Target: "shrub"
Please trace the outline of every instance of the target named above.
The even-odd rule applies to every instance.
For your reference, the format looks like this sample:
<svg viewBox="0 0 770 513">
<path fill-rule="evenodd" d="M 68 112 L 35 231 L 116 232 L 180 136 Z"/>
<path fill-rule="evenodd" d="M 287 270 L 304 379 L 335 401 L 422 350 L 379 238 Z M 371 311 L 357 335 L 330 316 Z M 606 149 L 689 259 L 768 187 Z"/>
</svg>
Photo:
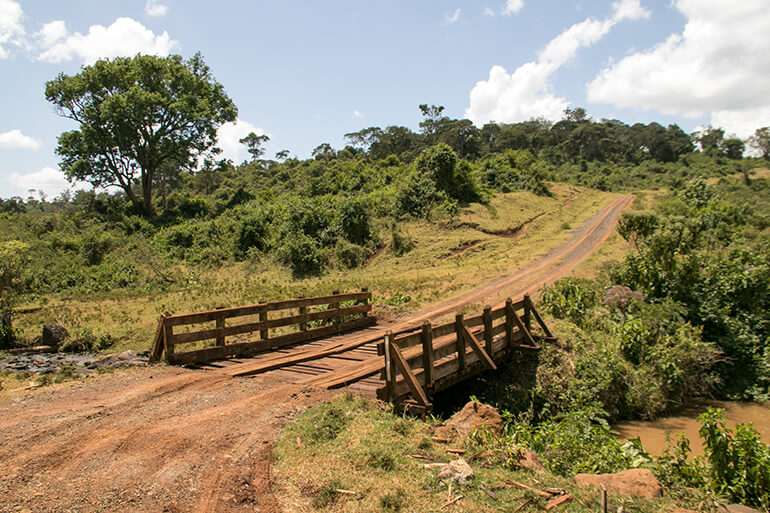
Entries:
<svg viewBox="0 0 770 513">
<path fill-rule="evenodd" d="M 401 233 L 395 225 L 392 229 L 391 238 L 391 251 L 397 256 L 402 256 L 414 249 L 415 245 L 415 241 L 410 237 Z"/>
<path fill-rule="evenodd" d="M 343 202 L 340 208 L 338 216 L 341 234 L 349 241 L 354 244 L 360 245 L 364 245 L 374 238 L 374 231 L 372 226 L 369 212 L 365 200 L 361 198 L 351 198 Z"/>
<path fill-rule="evenodd" d="M 294 275 L 298 277 L 317 275 L 325 268 L 328 262 L 327 258 L 316 240 L 303 234 L 296 234 L 286 240 L 281 248 L 281 252 L 283 260 L 288 263 Z"/>
<path fill-rule="evenodd" d="M 588 280 L 576 278 L 566 278 L 555 282 L 551 287 L 544 287 L 541 296 L 541 303 L 547 311 L 557 318 L 570 320 L 580 326 L 585 326 L 592 309 L 598 304 L 598 296 L 595 284 Z"/>
<path fill-rule="evenodd" d="M 259 251 L 265 251 L 268 245 L 269 227 L 269 221 L 263 213 L 257 213 L 249 216 L 241 220 L 235 239 L 234 247 L 236 257 L 243 259 L 249 250 L 253 247 Z"/>
<path fill-rule="evenodd" d="M 734 431 L 726 427 L 723 410 L 710 408 L 698 418 L 702 425 L 699 433 L 703 439 L 713 489 L 733 500 L 759 507 L 767 510 L 770 506 L 770 448 L 761 442 L 759 433 L 750 425 L 739 424 Z"/>
<path fill-rule="evenodd" d="M 352 243 L 340 239 L 335 250 L 337 263 L 343 268 L 352 269 L 356 268 L 365 263 L 370 253 L 368 249 Z"/>
<path fill-rule="evenodd" d="M 416 173 L 412 173 L 406 180 L 404 184 L 396 193 L 393 209 L 394 216 L 399 218 L 404 217 L 425 218 L 429 217 L 431 211 L 436 203 L 442 199 L 433 182 L 428 176 Z"/>
</svg>

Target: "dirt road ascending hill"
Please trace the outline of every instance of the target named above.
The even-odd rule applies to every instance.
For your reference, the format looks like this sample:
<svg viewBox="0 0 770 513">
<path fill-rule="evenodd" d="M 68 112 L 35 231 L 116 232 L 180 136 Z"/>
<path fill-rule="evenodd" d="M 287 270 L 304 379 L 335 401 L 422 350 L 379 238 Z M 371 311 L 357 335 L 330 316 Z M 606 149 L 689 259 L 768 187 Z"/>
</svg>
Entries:
<svg viewBox="0 0 770 513">
<path fill-rule="evenodd" d="M 0 459 L 3 463 L 0 481 L 0 511 L 21 511 L 26 508 L 34 512 L 151 511 L 181 512 L 278 511 L 278 506 L 270 492 L 270 449 L 281 427 L 311 404 L 328 396 L 329 392 L 303 390 L 301 385 L 288 385 L 268 376 L 235 379 L 221 373 L 159 367 L 108 377 L 43 392 L 27 398 L 0 403 Z M 573 238 L 527 268 L 420 313 L 413 319 L 437 318 L 470 303 L 496 302 L 506 296 L 532 292 L 542 285 L 567 274 L 605 242 L 622 210 L 633 198 L 621 196 L 582 225 Z"/>
</svg>

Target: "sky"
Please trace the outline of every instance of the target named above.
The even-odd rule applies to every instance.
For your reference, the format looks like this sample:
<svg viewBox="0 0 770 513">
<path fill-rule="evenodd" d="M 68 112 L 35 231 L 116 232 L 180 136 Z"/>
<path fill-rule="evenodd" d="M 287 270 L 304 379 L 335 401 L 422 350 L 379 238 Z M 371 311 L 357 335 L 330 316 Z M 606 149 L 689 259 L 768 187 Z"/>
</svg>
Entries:
<svg viewBox="0 0 770 513">
<path fill-rule="evenodd" d="M 270 136 L 267 158 L 284 149 L 303 159 L 322 143 L 344 148 L 344 134 L 372 126 L 401 125 L 417 130 L 421 117 L 418 104 L 442 105 L 450 118 L 468 118 L 476 124 L 525 121 L 534 118 L 561 119 L 564 109 L 582 107 L 595 119 L 618 119 L 627 123 L 675 123 L 689 133 L 709 124 L 745 139 L 770 122 L 770 21 L 765 0 L 633 0 L 568 2 L 563 0 L 393 0 L 386 2 L 327 0 L 241 1 L 155 0 L 0 0 L 0 197 L 54 197 L 71 186 L 58 168 L 57 137 L 78 125 L 57 115 L 44 96 L 45 83 L 61 73 L 72 75 L 99 59 L 145 54 L 193 56 L 198 51 L 239 109 L 238 120 L 219 129 L 219 144 L 226 156 L 238 164 L 249 156 L 238 140 L 252 131 Z"/>
</svg>

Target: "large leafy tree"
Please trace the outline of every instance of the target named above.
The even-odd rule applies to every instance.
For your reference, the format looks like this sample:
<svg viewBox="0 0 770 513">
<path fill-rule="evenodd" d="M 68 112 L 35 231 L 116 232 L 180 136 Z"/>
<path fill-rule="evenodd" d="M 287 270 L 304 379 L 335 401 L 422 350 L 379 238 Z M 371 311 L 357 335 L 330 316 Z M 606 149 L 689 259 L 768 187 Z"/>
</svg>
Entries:
<svg viewBox="0 0 770 513">
<path fill-rule="evenodd" d="M 165 57 L 138 55 L 134 57 L 97 61 L 94 65 L 83 67 L 79 74 L 70 76 L 62 74 L 46 84 L 45 97 L 55 105 L 58 113 L 79 123 L 79 129 L 62 133 L 59 137 L 57 151 L 62 158 L 60 166 L 70 180 L 83 180 L 100 187 L 115 186 L 122 188 L 134 205 L 146 212 L 152 211 L 152 187 L 154 177 L 167 162 L 173 161 L 183 168 L 192 168 L 200 157 L 211 150 L 216 142 L 217 130 L 222 123 L 235 120 L 237 109 L 220 84 L 215 81 L 199 53 L 186 61 L 177 55 Z"/>
</svg>

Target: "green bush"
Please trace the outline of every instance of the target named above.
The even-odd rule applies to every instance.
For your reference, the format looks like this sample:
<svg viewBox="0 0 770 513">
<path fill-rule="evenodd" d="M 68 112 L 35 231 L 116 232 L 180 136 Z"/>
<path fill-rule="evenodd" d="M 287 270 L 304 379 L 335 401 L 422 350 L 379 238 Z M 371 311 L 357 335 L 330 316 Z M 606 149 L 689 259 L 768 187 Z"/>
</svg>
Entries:
<svg viewBox="0 0 770 513">
<path fill-rule="evenodd" d="M 328 263 L 328 259 L 322 250 L 319 244 L 316 240 L 301 233 L 297 233 L 286 240 L 280 250 L 283 259 L 290 267 L 293 274 L 297 277 L 303 277 L 317 275 L 321 273 Z"/>
<path fill-rule="evenodd" d="M 248 216 L 242 219 L 238 227 L 238 231 L 235 237 L 235 254 L 237 258 L 243 259 L 250 249 L 254 248 L 261 252 L 265 251 L 268 247 L 269 227 L 269 222 L 266 216 L 262 213 L 256 213 Z"/>
<path fill-rule="evenodd" d="M 770 508 L 770 447 L 761 442 L 759 433 L 750 425 L 740 424 L 733 430 L 726 427 L 723 410 L 710 408 L 698 418 L 702 424 L 700 434 L 704 441 L 705 450 L 712 486 L 715 491 L 728 497 L 732 500 L 762 508 L 766 510 Z"/>
<path fill-rule="evenodd" d="M 410 237 L 400 232 L 397 227 L 393 226 L 391 234 L 391 245 L 390 243 L 391 250 L 396 256 L 400 257 L 410 252 L 415 246 L 415 241 Z"/>
<path fill-rule="evenodd" d="M 543 288 L 541 295 L 541 303 L 546 311 L 557 318 L 569 320 L 580 326 L 585 326 L 591 316 L 591 310 L 598 304 L 599 296 L 596 284 L 588 280 L 576 278 L 566 278 L 555 282 L 552 286 Z"/>
<path fill-rule="evenodd" d="M 368 249 L 341 239 L 335 248 L 336 260 L 339 266 L 346 269 L 353 269 L 359 267 L 364 264 L 371 253 Z"/>
</svg>

